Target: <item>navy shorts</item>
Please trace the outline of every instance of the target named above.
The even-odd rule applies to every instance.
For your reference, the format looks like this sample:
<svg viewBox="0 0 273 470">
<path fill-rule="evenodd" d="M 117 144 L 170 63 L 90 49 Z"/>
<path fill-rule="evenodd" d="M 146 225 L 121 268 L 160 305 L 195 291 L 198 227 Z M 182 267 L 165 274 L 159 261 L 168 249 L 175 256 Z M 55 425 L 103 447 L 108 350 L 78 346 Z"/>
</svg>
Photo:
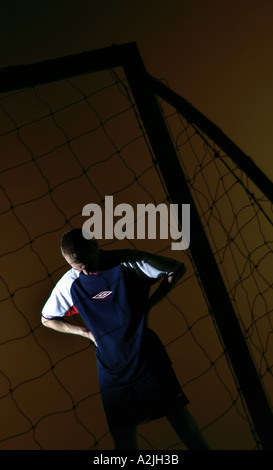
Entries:
<svg viewBox="0 0 273 470">
<path fill-rule="evenodd" d="M 125 387 L 119 387 L 104 389 L 101 393 L 102 400 L 109 428 L 111 430 L 122 426 L 135 425 L 148 421 L 166 416 L 173 411 L 178 408 L 186 406 L 189 402 L 181 388 L 172 368 L 163 377 L 159 378 L 155 376 L 151 376 L 133 385 Z"/>
<path fill-rule="evenodd" d="M 147 353 L 152 359 L 153 366 L 150 373 L 145 378 L 127 386 L 113 387 L 101 390 L 101 396 L 109 428 L 111 430 L 122 426 L 135 425 L 148 421 L 166 416 L 176 409 L 186 406 L 189 402 L 180 385 L 164 347 L 155 333 L 150 330 L 149 335 L 149 348 L 147 348 Z"/>
</svg>

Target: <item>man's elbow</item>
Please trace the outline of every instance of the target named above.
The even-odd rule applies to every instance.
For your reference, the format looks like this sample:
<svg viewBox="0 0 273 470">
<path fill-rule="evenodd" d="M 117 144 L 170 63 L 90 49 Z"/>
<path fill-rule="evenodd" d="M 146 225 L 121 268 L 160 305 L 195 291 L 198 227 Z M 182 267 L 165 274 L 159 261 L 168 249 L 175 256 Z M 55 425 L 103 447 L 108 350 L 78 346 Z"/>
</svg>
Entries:
<svg viewBox="0 0 273 470">
<path fill-rule="evenodd" d="M 41 316 L 41 321 L 42 325 L 46 327 L 50 327 L 50 322 L 51 320 L 46 318 L 43 316 Z"/>
</svg>

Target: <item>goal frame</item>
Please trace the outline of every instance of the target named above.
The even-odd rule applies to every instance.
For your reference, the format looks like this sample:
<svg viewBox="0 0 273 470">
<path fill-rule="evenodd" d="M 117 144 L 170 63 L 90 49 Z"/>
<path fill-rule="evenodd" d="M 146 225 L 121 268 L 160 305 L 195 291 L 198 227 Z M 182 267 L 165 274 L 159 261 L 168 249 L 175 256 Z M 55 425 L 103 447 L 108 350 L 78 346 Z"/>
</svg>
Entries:
<svg viewBox="0 0 273 470">
<path fill-rule="evenodd" d="M 191 204 L 191 241 L 189 250 L 205 292 L 206 297 L 232 367 L 263 450 L 273 450 L 273 416 L 271 404 L 261 381 L 251 353 L 245 340 L 237 317 L 201 221 L 165 122 L 158 103 L 157 97 L 164 99 L 188 120 L 192 124 L 194 124 L 210 138 L 223 150 L 266 196 L 273 203 L 273 184 L 251 159 L 246 155 L 216 126 L 184 99 L 149 74 L 144 65 L 136 43 L 130 43 L 121 45 L 114 45 L 106 48 L 33 64 L 8 67 L 0 70 L 0 92 L 2 93 L 34 86 L 112 68 L 121 67 L 124 71 L 166 188 L 173 204 Z"/>
</svg>

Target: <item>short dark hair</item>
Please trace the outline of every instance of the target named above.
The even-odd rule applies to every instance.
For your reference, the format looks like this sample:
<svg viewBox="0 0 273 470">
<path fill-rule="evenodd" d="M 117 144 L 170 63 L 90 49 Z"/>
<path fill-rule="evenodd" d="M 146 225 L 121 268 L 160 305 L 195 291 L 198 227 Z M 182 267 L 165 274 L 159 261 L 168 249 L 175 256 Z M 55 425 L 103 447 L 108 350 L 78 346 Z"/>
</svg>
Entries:
<svg viewBox="0 0 273 470">
<path fill-rule="evenodd" d="M 77 229 L 72 229 L 63 235 L 61 241 L 61 250 L 64 256 L 70 256 L 74 261 L 81 262 L 84 260 L 85 255 L 91 252 L 92 250 L 97 249 L 97 241 L 94 239 L 88 239 L 83 236 L 82 229 L 76 228 Z"/>
</svg>

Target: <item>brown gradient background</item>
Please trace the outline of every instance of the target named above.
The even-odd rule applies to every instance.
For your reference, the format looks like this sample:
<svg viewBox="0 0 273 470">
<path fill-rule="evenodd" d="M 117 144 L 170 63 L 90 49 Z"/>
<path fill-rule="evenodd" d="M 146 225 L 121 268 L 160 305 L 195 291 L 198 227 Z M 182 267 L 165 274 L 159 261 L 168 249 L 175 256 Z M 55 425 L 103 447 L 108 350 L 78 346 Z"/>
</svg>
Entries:
<svg viewBox="0 0 273 470">
<path fill-rule="evenodd" d="M 131 2 L 119 0 L 113 1 L 62 1 L 56 2 L 51 0 L 45 3 L 11 1 L 1 6 L 1 44 L 0 67 L 28 63 L 126 42 L 136 41 L 148 70 L 154 77 L 167 79 L 171 88 L 183 96 L 220 127 L 273 179 L 271 126 L 272 118 L 272 88 L 273 74 L 272 57 L 273 35 L 271 25 L 273 14 L 273 6 L 271 0 L 209 1 L 196 0 L 146 1 Z"/>
<path fill-rule="evenodd" d="M 96 1 L 60 2 L 47 1 L 42 5 L 37 2 L 12 2 L 2 7 L 0 67 L 30 63 L 131 41 L 136 41 L 149 73 L 158 78 L 165 78 L 172 89 L 184 97 L 216 124 L 272 179 L 272 120 L 273 98 L 272 90 L 273 68 L 271 59 L 273 42 L 272 24 L 273 6 L 270 1 L 139 1 L 135 6 L 131 1 Z M 60 335 L 37 327 L 39 311 L 50 289 L 50 283 L 46 282 L 33 287 L 32 310 L 28 317 L 31 289 L 22 289 L 18 292 L 13 311 L 9 303 L 9 319 L 5 324 L 4 339 L 22 336 L 22 341 L 6 342 L 4 375 L 1 375 L 1 397 L 8 392 L 8 387 L 14 388 L 14 402 L 8 396 L 2 403 L 3 420 L 2 437 L 19 434 L 17 438 L 3 441 L 2 448 L 39 448 L 30 432 L 23 433 L 27 428 L 25 414 L 36 424 L 43 414 L 48 416 L 37 426 L 36 439 L 45 448 L 85 448 L 91 445 L 83 428 L 73 416 L 69 394 L 64 392 L 64 384 L 76 403 L 80 403 L 77 412 L 81 422 L 98 437 L 107 432 L 98 392 L 94 359 L 82 338 L 64 338 Z M 218 415 L 229 403 L 213 369 L 198 382 L 190 383 L 186 391 L 193 404 L 193 410 L 202 426 Z M 205 433 L 216 449 L 251 449 L 253 445 L 247 426 L 237 419 L 236 411 L 232 411 Z M 185 335 L 183 345 L 175 343 L 168 348 L 182 382 L 186 382 L 210 365 L 203 356 L 201 365 L 199 353 Z M 1 274 L 8 272 L 7 283 L 11 291 L 15 290 L 24 274 L 25 285 L 34 283 L 40 267 L 30 250 L 20 257 L 16 255 L 1 262 Z M 152 321 L 165 343 L 170 343 L 180 327 L 182 333 L 186 325 L 186 320 L 181 327 L 181 316 L 174 308 L 167 318 L 165 304 Z M 32 239 L 41 232 L 54 229 L 55 208 L 48 200 L 37 209 L 42 215 L 37 229 L 32 220 L 34 207 L 21 207 L 20 212 L 29 223 Z M 51 272 L 55 271 L 55 282 L 64 268 L 56 248 L 58 237 L 54 235 L 35 244 Z M 142 428 L 142 435 L 153 442 L 155 448 L 165 448 L 178 441 L 164 421 Z M 10 182 L 13 204 L 25 197 L 36 197 L 46 189 L 38 178 L 36 185 L 30 188 L 24 186 L 24 173 L 19 173 Z M 194 331 L 201 344 L 205 331 L 206 345 L 213 358 L 220 354 L 218 340 L 207 317 Z M 118 169 L 114 166 L 97 172 L 96 177 L 102 195 L 111 194 L 118 189 L 111 175 Z M 192 320 L 205 310 L 204 301 L 194 294 L 195 286 L 189 280 L 187 293 L 191 293 L 191 303 L 184 306 L 186 317 Z M 27 240 L 23 229 L 20 234 L 20 242 L 9 234 L 19 230 L 17 225 L 12 228 L 13 219 L 4 234 L 5 251 L 13 250 Z M 149 202 L 146 195 L 133 186 L 128 195 L 127 203 Z M 15 307 L 19 304 L 35 332 L 39 342 L 47 352 L 36 346 L 34 338 L 28 336 L 28 326 Z M 43 160 L 43 170 L 54 186 L 58 181 L 58 174 Z M 71 205 L 71 214 L 79 212 L 87 201 L 85 196 L 76 198 Z M 227 366 L 223 361 L 219 373 L 235 394 Z M 55 376 L 42 373 L 47 370 L 50 360 L 58 370 L 59 386 Z M 153 251 L 162 248 L 151 243 L 138 243 L 137 248 Z M 141 172 L 141 161 L 135 163 L 127 150 L 126 154 L 135 172 Z M 159 199 L 165 197 L 155 177 L 153 191 Z M 186 294 L 183 290 L 174 293 L 172 300 L 180 306 L 181 296 Z M 111 441 L 108 434 L 101 442 L 101 448 L 111 448 Z M 68 178 L 77 171 L 73 158 L 67 172 Z M 124 168 L 120 168 L 120 182 L 129 177 Z M 128 124 L 128 138 L 132 138 L 135 131 Z M 59 192 L 58 202 L 62 203 L 67 193 Z M 189 359 L 189 350 L 191 359 L 182 364 L 180 360 L 182 354 Z M 34 376 L 41 377 L 30 386 L 28 381 Z M 2 302 L 0 315 L 8 315 Z M 1 284 L 2 297 L 6 296 L 6 286 Z M 73 354 L 68 362 L 62 361 L 63 356 Z M 29 115 L 36 109 L 29 101 Z M 9 203 L 2 197 L 1 210 Z M 152 185 L 148 174 L 145 186 Z M 23 138 L 30 141 L 32 137 L 25 133 Z M 26 272 L 24 268 L 26 261 L 30 269 Z M 48 132 L 51 136 L 55 131 L 49 127 Z M 144 437 L 140 444 L 146 449 Z M 92 203 L 98 200 L 94 192 Z M 78 149 L 85 159 L 84 150 Z M 10 263 L 17 268 L 10 270 Z M 74 217 L 73 224 L 80 220 Z M 85 400 L 86 395 L 90 395 L 90 400 Z M 180 252 L 177 257 L 185 257 Z"/>
</svg>

